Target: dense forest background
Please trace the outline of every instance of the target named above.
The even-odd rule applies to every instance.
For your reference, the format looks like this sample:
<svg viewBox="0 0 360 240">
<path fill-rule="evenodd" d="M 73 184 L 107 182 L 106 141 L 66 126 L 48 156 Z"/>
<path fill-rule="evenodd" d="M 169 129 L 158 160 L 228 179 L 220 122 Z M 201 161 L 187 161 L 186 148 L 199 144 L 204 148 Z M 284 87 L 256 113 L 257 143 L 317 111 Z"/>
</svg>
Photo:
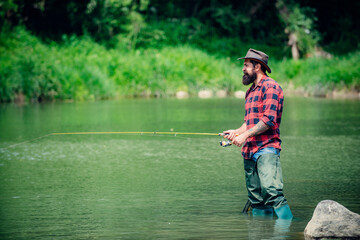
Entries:
<svg viewBox="0 0 360 240">
<path fill-rule="evenodd" d="M 260 0 L 256 1 L 212 0 L 70 0 L 66 1 L 56 0 L 0 0 L 0 25 L 1 29 L 0 44 L 0 101 L 7 102 L 20 98 L 33 99 L 65 99 L 112 98 L 118 96 L 137 96 L 143 94 L 161 96 L 171 95 L 180 89 L 192 93 L 204 88 L 222 89 L 232 92 L 243 87 L 238 83 L 241 76 L 241 66 L 233 63 L 235 58 L 244 55 L 250 46 L 268 53 L 273 61 L 269 63 L 277 68 L 273 76 L 282 80 L 285 86 L 294 85 L 309 89 L 315 89 L 308 86 L 324 86 L 325 92 L 344 87 L 355 90 L 359 90 L 359 54 L 360 22 L 357 15 L 360 8 L 360 1 L 341 0 L 318 1 L 304 0 Z"/>
</svg>

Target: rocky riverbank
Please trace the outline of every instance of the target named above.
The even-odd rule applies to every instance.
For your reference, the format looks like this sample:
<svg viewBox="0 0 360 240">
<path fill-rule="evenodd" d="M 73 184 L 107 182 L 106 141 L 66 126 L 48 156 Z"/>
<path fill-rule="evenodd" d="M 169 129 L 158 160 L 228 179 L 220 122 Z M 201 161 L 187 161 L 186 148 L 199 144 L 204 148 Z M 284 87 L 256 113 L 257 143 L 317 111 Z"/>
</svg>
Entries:
<svg viewBox="0 0 360 240">
<path fill-rule="evenodd" d="M 360 92 L 354 89 L 330 90 L 320 86 L 316 86 L 314 87 L 310 87 L 304 88 L 306 87 L 296 88 L 284 88 L 284 92 L 286 96 L 294 96 L 313 97 L 335 99 L 356 99 L 360 100 Z M 218 98 L 234 97 L 237 98 L 242 99 L 246 96 L 244 91 L 237 91 L 230 93 L 225 90 L 219 90 L 215 91 L 209 90 L 202 90 L 197 93 L 197 97 L 205 99 L 217 97 Z M 178 91 L 175 95 L 176 98 L 181 99 L 188 98 L 192 95 L 185 91 Z"/>
</svg>

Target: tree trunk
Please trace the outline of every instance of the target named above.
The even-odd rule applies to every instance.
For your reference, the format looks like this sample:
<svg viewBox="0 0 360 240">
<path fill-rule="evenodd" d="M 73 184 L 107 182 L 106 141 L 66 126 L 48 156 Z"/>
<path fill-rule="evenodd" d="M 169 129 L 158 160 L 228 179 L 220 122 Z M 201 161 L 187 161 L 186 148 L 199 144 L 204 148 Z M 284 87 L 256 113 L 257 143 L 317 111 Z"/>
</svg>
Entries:
<svg viewBox="0 0 360 240">
<path fill-rule="evenodd" d="M 298 60 L 300 56 L 299 51 L 297 44 L 297 38 L 295 33 L 291 32 L 290 31 L 288 45 L 291 46 L 292 57 L 294 60 Z"/>
</svg>

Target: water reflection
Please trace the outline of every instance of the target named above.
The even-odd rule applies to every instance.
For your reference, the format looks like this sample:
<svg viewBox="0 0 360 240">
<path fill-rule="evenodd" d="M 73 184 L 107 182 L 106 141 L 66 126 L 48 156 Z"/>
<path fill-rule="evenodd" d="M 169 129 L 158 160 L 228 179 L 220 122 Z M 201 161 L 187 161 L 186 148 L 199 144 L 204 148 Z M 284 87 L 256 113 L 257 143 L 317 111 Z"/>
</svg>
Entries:
<svg viewBox="0 0 360 240">
<path fill-rule="evenodd" d="M 274 236 L 280 237 L 278 236 L 284 237 L 284 239 L 289 236 L 288 233 L 290 232 L 290 228 L 292 221 L 291 219 L 279 219 L 275 220 L 274 232 Z"/>
<path fill-rule="evenodd" d="M 282 240 L 294 239 L 292 235 L 289 234 L 292 221 L 292 219 L 279 219 L 271 215 L 258 216 L 250 214 L 244 214 L 244 218 L 246 221 L 248 229 L 248 239 L 254 240 L 263 239 L 277 239 Z"/>
</svg>

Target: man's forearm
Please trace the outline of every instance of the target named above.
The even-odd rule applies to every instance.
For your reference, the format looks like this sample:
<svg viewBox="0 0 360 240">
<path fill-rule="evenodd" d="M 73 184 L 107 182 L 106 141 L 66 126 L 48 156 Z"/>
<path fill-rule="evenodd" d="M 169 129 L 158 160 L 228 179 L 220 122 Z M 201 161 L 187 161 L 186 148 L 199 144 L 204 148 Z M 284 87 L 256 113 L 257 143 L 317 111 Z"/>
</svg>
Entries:
<svg viewBox="0 0 360 240">
<path fill-rule="evenodd" d="M 234 131 L 236 131 L 236 134 L 240 135 L 241 134 L 245 132 L 247 129 L 245 121 L 242 126 Z"/>
<path fill-rule="evenodd" d="M 268 130 L 270 127 L 262 121 L 260 120 L 255 126 L 247 131 L 248 138 L 249 137 L 251 137 L 259 135 L 264 132 Z"/>
<path fill-rule="evenodd" d="M 254 127 L 246 131 L 234 138 L 230 138 L 230 140 L 232 140 L 234 144 L 240 147 L 244 144 L 249 137 L 252 137 L 260 134 L 264 132 L 270 128 L 270 127 L 263 122 L 264 121 L 259 121 Z M 238 130 L 242 129 L 243 126 L 236 130 Z"/>
<path fill-rule="evenodd" d="M 252 137 L 260 134 L 264 132 L 270 128 L 270 127 L 263 122 L 264 121 L 259 121 L 254 127 L 244 132 L 239 134 L 235 137 L 232 136 L 233 134 L 228 137 L 236 146 L 241 147 L 246 141 L 249 137 Z M 239 131 L 239 132 L 243 130 L 244 125 L 235 131 Z M 246 128 L 246 125 L 245 126 Z"/>
</svg>

